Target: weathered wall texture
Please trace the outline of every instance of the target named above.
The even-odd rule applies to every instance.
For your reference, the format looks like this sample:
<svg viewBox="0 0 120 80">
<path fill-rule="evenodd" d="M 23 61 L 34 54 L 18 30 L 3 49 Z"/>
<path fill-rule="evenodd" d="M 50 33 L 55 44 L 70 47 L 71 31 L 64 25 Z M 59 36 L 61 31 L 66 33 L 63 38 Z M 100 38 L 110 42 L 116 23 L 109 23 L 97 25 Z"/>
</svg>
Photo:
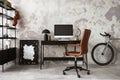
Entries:
<svg viewBox="0 0 120 80">
<path fill-rule="evenodd" d="M 17 35 L 18 39 L 34 39 L 43 40 L 43 36 L 42 31 L 44 29 L 48 29 L 51 31 L 51 35 L 53 36 L 54 30 L 54 24 L 69 24 L 69 23 L 74 25 L 74 33 L 76 29 L 78 26 L 83 32 L 84 28 L 88 28 L 92 30 L 92 34 L 91 34 L 89 46 L 90 46 L 89 53 L 91 52 L 91 48 L 97 43 L 106 40 L 98 34 L 107 31 L 115 37 L 120 37 L 120 0 L 9 0 L 18 11 L 20 12 L 21 18 L 19 21 L 19 23 L 17 26 Z M 63 56 L 63 54 L 64 48 L 59 46 L 57 49 L 56 46 L 52 46 L 50 47 L 46 47 L 45 53 L 46 51 L 46 56 Z M 116 47 L 120 49 L 120 47 L 118 43 L 114 43 Z M 91 57 L 89 54 L 89 58 L 91 59 Z"/>
</svg>

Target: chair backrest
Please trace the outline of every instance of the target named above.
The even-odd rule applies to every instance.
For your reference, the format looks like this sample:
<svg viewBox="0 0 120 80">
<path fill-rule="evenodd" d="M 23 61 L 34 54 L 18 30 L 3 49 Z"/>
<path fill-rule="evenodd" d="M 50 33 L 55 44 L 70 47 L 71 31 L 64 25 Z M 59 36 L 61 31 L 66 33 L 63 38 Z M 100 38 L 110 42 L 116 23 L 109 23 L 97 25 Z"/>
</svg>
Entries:
<svg viewBox="0 0 120 80">
<path fill-rule="evenodd" d="M 88 43 L 91 32 L 91 30 L 89 29 L 85 29 L 82 36 L 80 44 L 80 54 L 86 54 L 88 51 Z"/>
</svg>

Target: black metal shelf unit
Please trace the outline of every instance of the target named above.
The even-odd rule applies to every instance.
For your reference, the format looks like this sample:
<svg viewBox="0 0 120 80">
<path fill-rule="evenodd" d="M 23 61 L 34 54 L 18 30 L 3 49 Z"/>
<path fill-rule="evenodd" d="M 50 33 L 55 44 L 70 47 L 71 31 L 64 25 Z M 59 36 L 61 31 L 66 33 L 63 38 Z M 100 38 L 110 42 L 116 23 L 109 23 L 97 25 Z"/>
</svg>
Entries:
<svg viewBox="0 0 120 80">
<path fill-rule="evenodd" d="M 1 10 L 0 15 L 1 22 L 0 25 L 0 43 L 1 41 L 0 46 L 1 44 L 0 48 L 1 46 L 0 51 L 0 65 L 2 65 L 2 70 L 4 73 L 4 64 L 10 61 L 15 60 L 16 62 L 16 26 L 9 26 L 8 20 L 11 21 L 12 24 L 12 21 L 14 18 L 8 15 L 8 11 L 11 11 L 9 12 L 14 11 L 15 11 L 15 9 L 11 7 L 4 5 L 4 4 L 1 0 L 0 2 L 0 8 L 1 8 L 0 12 Z M 11 40 L 13 42 L 13 46 L 8 46 L 10 47 L 7 46 L 6 48 L 5 41 L 6 40 Z M 13 32 L 14 32 L 14 35 L 10 36 L 8 35 L 8 31 Z M 4 11 L 5 9 L 5 13 Z"/>
</svg>

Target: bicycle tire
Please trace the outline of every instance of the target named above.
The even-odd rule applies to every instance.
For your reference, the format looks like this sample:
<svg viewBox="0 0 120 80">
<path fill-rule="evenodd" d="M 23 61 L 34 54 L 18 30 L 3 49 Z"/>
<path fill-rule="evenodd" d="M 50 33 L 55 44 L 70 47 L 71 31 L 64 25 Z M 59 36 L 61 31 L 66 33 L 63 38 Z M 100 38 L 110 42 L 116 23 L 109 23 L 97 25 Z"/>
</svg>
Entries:
<svg viewBox="0 0 120 80">
<path fill-rule="evenodd" d="M 111 63 L 114 57 L 114 51 L 113 48 L 109 44 L 107 47 L 108 50 L 107 50 L 107 53 L 103 53 L 104 54 L 100 53 L 100 51 L 98 51 L 96 52 L 97 48 L 99 48 L 98 50 L 100 50 L 100 46 L 102 48 L 107 45 L 107 43 L 99 43 L 95 45 L 92 50 L 92 53 L 91 53 L 92 58 L 95 63 L 99 65 L 104 66 L 104 65 L 107 65 Z M 105 54 L 105 55 L 108 54 L 109 57 L 109 60 L 106 61 L 106 62 L 100 62 L 97 60 L 95 55 L 97 55 L 98 58 L 100 58 L 100 56 L 103 56 Z M 98 56 L 99 55 L 99 53 L 102 55 Z M 109 50 L 110 52 L 108 52 Z M 102 60 L 101 58 L 100 60 Z M 98 53 L 99 52 L 99 53 Z"/>
</svg>

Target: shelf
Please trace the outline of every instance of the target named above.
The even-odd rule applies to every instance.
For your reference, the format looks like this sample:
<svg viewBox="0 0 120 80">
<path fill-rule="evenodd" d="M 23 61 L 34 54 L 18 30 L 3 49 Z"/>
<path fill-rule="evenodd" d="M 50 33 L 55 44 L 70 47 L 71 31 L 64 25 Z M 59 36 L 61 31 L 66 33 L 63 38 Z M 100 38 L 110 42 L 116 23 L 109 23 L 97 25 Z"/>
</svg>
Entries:
<svg viewBox="0 0 120 80">
<path fill-rule="evenodd" d="M 8 29 L 17 29 L 14 27 L 7 26 L 3 25 L 0 25 L 0 27 L 6 27 Z"/>
<path fill-rule="evenodd" d="M 1 0 L 0 3 L 0 7 L 1 7 L 8 10 L 16 10 L 14 8 L 4 5 L 4 4 Z"/>
<path fill-rule="evenodd" d="M 5 26 L 9 29 L 16 29 L 16 28 L 8 26 Z"/>
<path fill-rule="evenodd" d="M 61 60 L 62 61 L 74 61 L 76 59 L 73 57 L 44 57 L 44 60 L 47 61 L 47 60 L 50 61 L 50 60 L 53 61 Z M 82 57 L 78 57 L 77 60 L 83 60 L 83 58 Z"/>
<path fill-rule="evenodd" d="M 9 48 L 8 48 L 1 50 L 0 51 L 12 49 L 17 49 L 17 47 L 11 47 Z"/>
<path fill-rule="evenodd" d="M 13 49 L 16 49 L 18 47 L 11 47 L 9 48 L 5 50 Z"/>
<path fill-rule="evenodd" d="M 18 39 L 15 37 L 0 37 L 0 39 Z"/>
<path fill-rule="evenodd" d="M 13 25 L 9 26 L 12 22 L 12 19 L 13 21 L 14 17 L 12 17 L 6 13 L 15 12 L 15 9 L 11 7 L 4 4 L 3 0 L 1 1 L 0 2 L 0 9 L 1 7 L 0 16 L 1 22 L 0 27 L 0 31 L 1 29 L 0 34 L 1 34 L 0 39 L 1 43 L 0 44 L 1 47 L 0 48 L 1 48 L 0 53 L 0 65 L 2 65 L 2 72 L 4 72 L 4 64 L 9 62 L 10 61 L 17 59 L 16 58 L 16 38 L 17 40 L 16 35 L 16 27 L 11 26 Z M 4 44 L 7 43 L 5 41 L 7 40 L 12 40 L 12 42 L 8 42 L 8 44 Z M 9 44 L 12 43 L 11 47 L 9 47 Z M 8 35 L 6 35 L 6 33 L 11 33 Z M 13 35 L 13 37 L 8 36 L 10 35 Z M 13 34 L 10 32 L 15 32 Z M 9 25 L 6 25 L 7 24 Z"/>
<path fill-rule="evenodd" d="M 14 18 L 5 14 L 1 13 L 0 14 L 1 16 L 2 14 L 4 18 L 5 17 L 9 20 L 13 20 Z"/>
</svg>

